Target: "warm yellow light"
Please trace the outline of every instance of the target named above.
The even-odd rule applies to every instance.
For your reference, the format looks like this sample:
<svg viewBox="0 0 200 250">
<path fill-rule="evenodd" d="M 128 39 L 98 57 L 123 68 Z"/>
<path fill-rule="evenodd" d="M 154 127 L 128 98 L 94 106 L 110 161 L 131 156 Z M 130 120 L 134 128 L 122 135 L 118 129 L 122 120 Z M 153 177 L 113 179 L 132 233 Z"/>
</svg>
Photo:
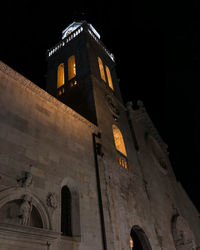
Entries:
<svg viewBox="0 0 200 250">
<path fill-rule="evenodd" d="M 104 69 L 102 61 L 100 57 L 98 57 L 98 61 L 100 73 L 101 79 L 105 81 L 106 82 L 105 72 Z"/>
<path fill-rule="evenodd" d="M 134 247 L 134 243 L 132 237 L 130 235 L 130 247 L 133 248 Z"/>
<path fill-rule="evenodd" d="M 112 80 L 111 74 L 109 69 L 106 65 L 105 68 L 106 66 L 106 72 L 109 86 L 112 90 L 114 90 Z"/>
<path fill-rule="evenodd" d="M 69 57 L 68 62 L 68 80 L 70 80 L 76 76 L 76 69 L 75 56 L 73 55 Z"/>
<path fill-rule="evenodd" d="M 113 129 L 113 133 L 115 144 L 116 149 L 125 156 L 127 156 L 126 150 L 122 134 L 118 127 L 115 125 L 113 125 L 112 128 Z"/>
<path fill-rule="evenodd" d="M 62 87 L 60 86 L 64 85 L 65 81 L 64 70 L 64 63 L 62 63 L 58 66 L 57 75 L 57 88 Z"/>
<path fill-rule="evenodd" d="M 119 158 L 119 164 L 123 167 L 127 169 L 128 168 L 127 159 L 122 157 L 121 155 Z"/>
<path fill-rule="evenodd" d="M 70 87 L 72 87 L 76 85 L 77 85 L 77 81 L 71 81 L 70 83 Z"/>
</svg>

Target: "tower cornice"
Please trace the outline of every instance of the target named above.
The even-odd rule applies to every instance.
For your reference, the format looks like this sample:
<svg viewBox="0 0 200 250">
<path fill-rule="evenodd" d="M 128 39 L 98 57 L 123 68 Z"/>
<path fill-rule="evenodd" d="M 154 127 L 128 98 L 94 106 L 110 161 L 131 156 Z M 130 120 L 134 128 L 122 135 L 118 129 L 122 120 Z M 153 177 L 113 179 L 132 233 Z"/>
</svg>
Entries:
<svg viewBox="0 0 200 250">
<path fill-rule="evenodd" d="M 47 57 L 51 57 L 51 56 L 62 48 L 66 46 L 67 44 L 81 33 L 84 31 L 85 32 L 89 34 L 98 44 L 106 53 L 111 59 L 114 63 L 115 61 L 114 56 L 106 47 L 100 39 L 100 36 L 96 31 L 92 25 L 87 23 L 86 21 L 82 21 L 81 23 L 80 21 L 78 26 L 66 36 L 64 36 L 62 40 L 54 46 L 51 48 L 47 50 Z M 71 26 L 73 24 L 72 22 Z M 70 27 L 70 26 L 71 25 L 67 26 Z"/>
</svg>

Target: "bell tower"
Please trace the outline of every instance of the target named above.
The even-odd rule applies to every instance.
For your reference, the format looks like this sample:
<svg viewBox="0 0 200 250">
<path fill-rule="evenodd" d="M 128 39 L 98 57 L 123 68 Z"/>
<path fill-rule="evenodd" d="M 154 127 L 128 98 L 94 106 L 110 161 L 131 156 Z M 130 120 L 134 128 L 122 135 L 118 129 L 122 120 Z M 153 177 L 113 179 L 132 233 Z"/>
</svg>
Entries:
<svg viewBox="0 0 200 250">
<path fill-rule="evenodd" d="M 100 34 L 95 30 L 93 26 L 85 21 L 81 21 L 79 22 L 74 22 L 67 27 L 62 33 L 62 40 L 47 52 L 48 67 L 47 82 L 47 92 L 48 92 L 59 100 L 67 105 L 94 124 L 97 124 L 97 117 L 95 105 L 94 88 L 94 82 L 101 84 L 115 95 L 121 101 L 121 95 L 119 89 L 115 68 L 114 56 L 109 52 L 100 40 Z"/>
</svg>

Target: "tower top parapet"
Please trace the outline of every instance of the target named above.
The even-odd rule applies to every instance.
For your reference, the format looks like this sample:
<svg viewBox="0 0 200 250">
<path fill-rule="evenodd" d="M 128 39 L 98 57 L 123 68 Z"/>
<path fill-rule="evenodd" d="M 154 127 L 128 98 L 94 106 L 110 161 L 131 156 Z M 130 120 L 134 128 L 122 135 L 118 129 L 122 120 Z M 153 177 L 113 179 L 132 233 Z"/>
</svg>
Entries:
<svg viewBox="0 0 200 250">
<path fill-rule="evenodd" d="M 74 22 L 67 26 L 67 28 L 65 28 L 62 32 L 62 39 L 64 39 L 69 35 L 75 30 L 79 27 L 83 25 L 84 23 L 88 25 L 89 27 L 94 33 L 98 38 L 99 39 L 100 39 L 100 35 L 92 25 L 93 24 L 88 23 L 85 21 L 78 21 L 80 22 L 75 21 Z"/>
<path fill-rule="evenodd" d="M 63 47 L 65 46 L 81 33 L 84 31 L 85 32 L 91 36 L 103 49 L 106 52 L 113 62 L 115 62 L 115 59 L 113 54 L 108 50 L 100 39 L 100 35 L 92 25 L 93 24 L 88 23 L 84 20 L 85 21 L 75 21 L 69 25 L 68 24 L 67 28 L 62 31 L 62 40 L 57 44 L 53 47 L 51 49 L 47 50 L 47 57 L 50 57 Z"/>
</svg>

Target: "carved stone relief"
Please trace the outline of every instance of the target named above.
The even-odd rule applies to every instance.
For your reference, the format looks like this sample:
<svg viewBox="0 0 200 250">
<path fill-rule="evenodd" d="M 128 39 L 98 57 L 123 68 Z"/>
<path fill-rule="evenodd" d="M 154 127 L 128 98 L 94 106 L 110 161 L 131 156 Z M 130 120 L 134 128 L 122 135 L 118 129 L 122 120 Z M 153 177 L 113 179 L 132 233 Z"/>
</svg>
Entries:
<svg viewBox="0 0 200 250">
<path fill-rule="evenodd" d="M 33 181 L 33 177 L 31 173 L 32 172 L 25 171 L 23 174 L 23 176 L 21 178 L 17 179 L 17 181 L 20 185 L 22 187 L 27 188 L 25 187 L 30 187 L 32 185 Z"/>
<path fill-rule="evenodd" d="M 57 208 L 58 204 L 57 198 L 55 193 L 49 193 L 49 195 L 47 197 L 47 205 L 52 208 L 55 209 Z"/>
<path fill-rule="evenodd" d="M 40 228 L 43 228 L 43 224 L 40 213 L 39 212 L 35 206 L 34 207 L 32 197 L 28 194 L 23 194 L 19 199 L 15 199 L 8 202 L 3 205 L 0 209 L 0 223 L 16 224 L 17 225 L 28 226 Z"/>
<path fill-rule="evenodd" d="M 28 226 L 30 225 L 30 221 L 32 209 L 32 198 L 28 195 L 24 195 L 22 202 L 19 208 L 19 216 L 21 220 L 21 225 Z"/>
</svg>

